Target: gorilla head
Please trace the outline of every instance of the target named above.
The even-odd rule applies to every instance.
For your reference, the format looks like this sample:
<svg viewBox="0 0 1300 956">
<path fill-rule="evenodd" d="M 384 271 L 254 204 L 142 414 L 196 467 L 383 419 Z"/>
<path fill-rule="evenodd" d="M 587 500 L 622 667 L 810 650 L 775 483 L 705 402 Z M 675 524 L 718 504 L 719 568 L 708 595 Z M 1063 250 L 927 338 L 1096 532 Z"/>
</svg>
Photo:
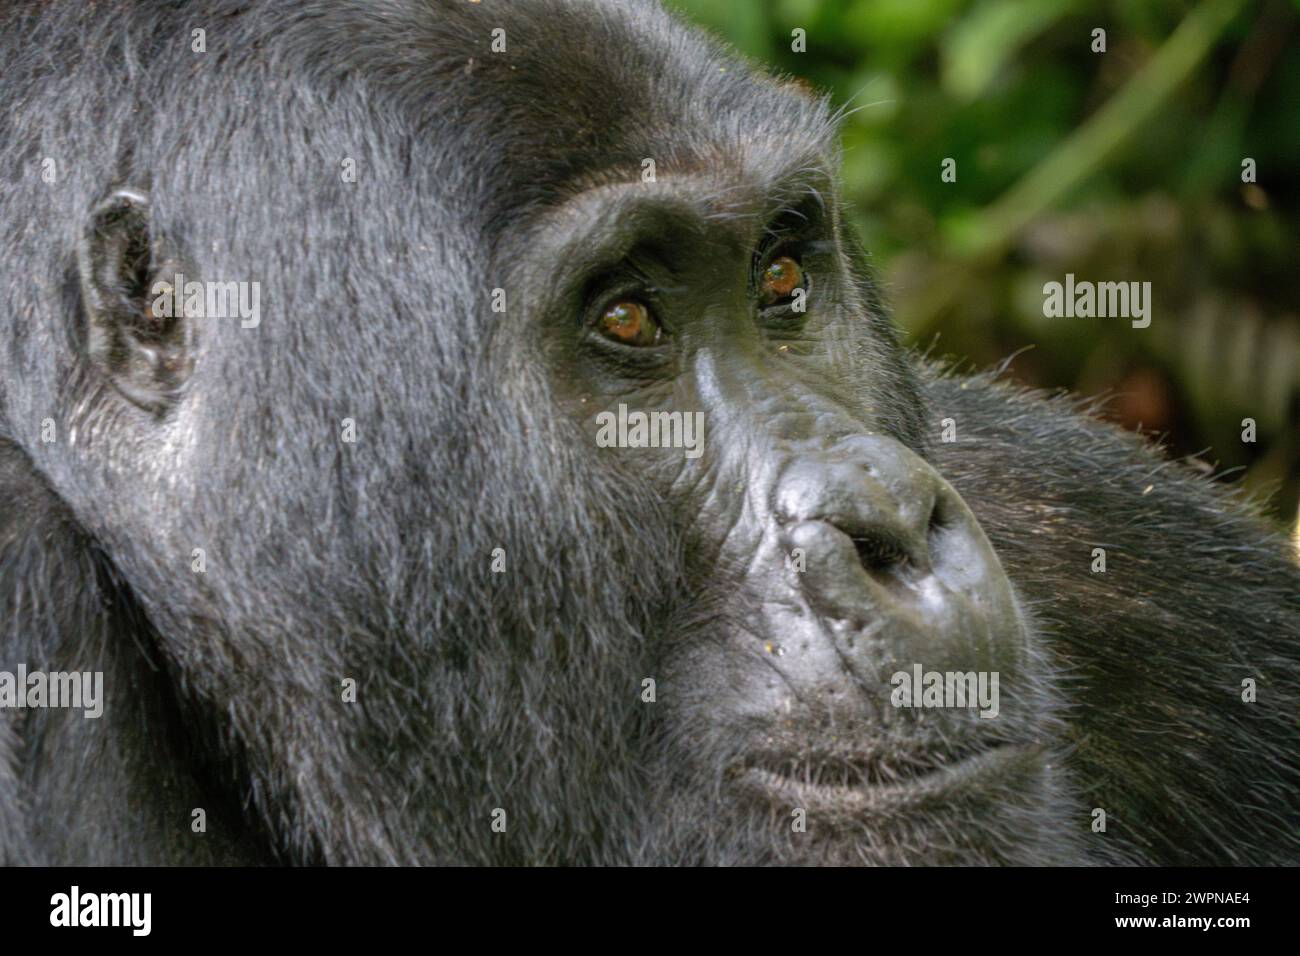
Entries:
<svg viewBox="0 0 1300 956">
<path fill-rule="evenodd" d="M 899 348 L 840 208 L 834 119 L 825 103 L 751 71 L 646 2 L 211 3 L 180 13 L 150 2 L 9 13 L 5 36 L 44 36 L 42 50 L 22 49 L 7 98 L 26 105 L 0 129 L 25 179 L 3 255 L 9 337 L 0 403 L 7 499 L 25 504 L 1 524 L 4 610 L 16 635 L 0 662 L 109 672 L 105 721 L 26 717 L 12 761 L 40 740 L 46 769 L 28 773 L 28 804 L 70 824 L 26 849 L 32 857 L 71 855 L 69 829 L 129 857 L 163 862 L 268 855 L 301 862 L 714 862 L 1037 863 L 1081 860 L 1089 816 L 1067 773 L 1050 655 L 978 519 L 935 464 L 941 416 L 930 409 L 936 374 Z M 994 706 L 900 706 L 899 677 L 915 671 L 996 679 Z M 1020 538 L 1071 538 L 1024 488 L 982 506 L 999 527 L 1025 514 Z M 211 289 L 256 290 L 259 314 L 213 315 Z M 57 767 L 76 758 L 98 782 L 72 812 Z M 56 621 L 14 596 L 58 589 L 77 598 Z M 224 802 L 231 812 L 204 838 L 190 833 L 190 808 Z M 193 281 L 200 296 L 168 316 L 155 299 Z M 1001 464 L 975 451 L 989 499 Z M 42 156 L 61 168 L 56 188 L 38 182 Z M 1131 459 L 1149 454 L 1106 430 L 1104 439 Z M 694 447 L 667 447 L 698 423 Z M 1140 857 L 1131 845 L 1087 856 Z M 1009 422 L 1024 411 L 970 411 Z M 1285 576 L 1281 555 L 1258 560 Z"/>
</svg>

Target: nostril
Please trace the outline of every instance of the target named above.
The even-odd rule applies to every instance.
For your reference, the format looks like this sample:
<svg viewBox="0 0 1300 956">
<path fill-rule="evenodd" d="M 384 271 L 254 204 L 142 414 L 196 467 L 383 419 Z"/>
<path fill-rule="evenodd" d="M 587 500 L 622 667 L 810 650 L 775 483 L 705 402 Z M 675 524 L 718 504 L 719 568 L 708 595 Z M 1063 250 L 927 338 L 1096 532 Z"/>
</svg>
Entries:
<svg viewBox="0 0 1300 956">
<path fill-rule="evenodd" d="M 883 532 L 873 532 L 868 534 L 853 536 L 852 540 L 860 562 L 868 572 L 878 573 L 896 570 L 906 566 L 909 562 L 908 552 L 903 543 Z"/>
<path fill-rule="evenodd" d="M 949 524 L 950 516 L 948 512 L 948 508 L 943 495 L 937 495 L 931 506 L 927 528 L 927 538 L 932 537 L 946 529 Z"/>
</svg>

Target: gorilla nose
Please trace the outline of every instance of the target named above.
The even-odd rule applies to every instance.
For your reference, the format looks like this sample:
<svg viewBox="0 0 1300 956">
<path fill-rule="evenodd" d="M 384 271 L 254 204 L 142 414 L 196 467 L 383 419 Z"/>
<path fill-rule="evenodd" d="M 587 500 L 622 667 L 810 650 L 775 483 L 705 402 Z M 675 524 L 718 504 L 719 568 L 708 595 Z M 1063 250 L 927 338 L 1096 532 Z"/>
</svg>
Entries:
<svg viewBox="0 0 1300 956">
<path fill-rule="evenodd" d="M 893 440 L 872 438 L 856 444 L 848 455 L 802 457 L 784 468 L 775 489 L 773 508 L 780 530 L 782 546 L 797 576 L 801 590 L 817 614 L 839 619 L 859 619 L 870 607 L 881 586 L 897 597 L 928 601 L 936 584 L 944 590 L 967 590 L 987 572 L 975 541 L 969 537 L 962 509 L 949 501 L 955 494 L 924 461 Z"/>
<path fill-rule="evenodd" d="M 776 488 L 774 512 L 792 546 L 804 548 L 811 569 L 815 557 L 855 563 L 875 578 L 886 578 L 907 571 L 926 572 L 931 561 L 928 534 L 934 516 L 940 480 L 919 458 L 882 446 L 883 454 L 873 456 L 872 461 L 801 459 L 786 468 Z"/>
<path fill-rule="evenodd" d="M 789 597 L 792 619 L 776 621 L 776 633 L 791 634 L 806 626 L 830 639 L 835 654 L 874 674 L 884 660 L 942 662 L 947 670 L 992 670 L 995 658 L 1006 669 L 1014 659 L 1022 628 L 1005 573 L 977 521 L 955 490 L 922 459 L 899 442 L 878 436 L 866 436 L 826 452 L 820 449 L 787 464 L 778 474 L 769 500 L 783 583 L 795 592 Z M 819 684 L 837 680 L 831 664 L 809 665 L 808 679 Z"/>
</svg>

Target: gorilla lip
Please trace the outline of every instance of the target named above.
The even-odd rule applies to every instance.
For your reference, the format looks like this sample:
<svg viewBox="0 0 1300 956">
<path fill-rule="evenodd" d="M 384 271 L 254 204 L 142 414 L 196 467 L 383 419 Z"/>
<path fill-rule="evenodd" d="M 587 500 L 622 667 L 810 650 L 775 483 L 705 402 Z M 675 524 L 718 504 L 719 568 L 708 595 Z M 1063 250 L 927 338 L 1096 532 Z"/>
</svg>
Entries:
<svg viewBox="0 0 1300 956">
<path fill-rule="evenodd" d="M 785 761 L 775 770 L 771 761 L 749 764 L 741 772 L 739 782 L 744 788 L 761 791 L 770 798 L 795 801 L 805 808 L 816 805 L 851 812 L 857 809 L 876 812 L 951 795 L 957 791 L 977 786 L 988 777 L 1000 777 L 1008 771 L 1033 769 L 1042 750 L 1036 747 L 1002 745 L 984 749 L 958 749 L 951 758 L 932 753 L 925 762 L 902 763 L 887 769 L 870 758 Z"/>
</svg>

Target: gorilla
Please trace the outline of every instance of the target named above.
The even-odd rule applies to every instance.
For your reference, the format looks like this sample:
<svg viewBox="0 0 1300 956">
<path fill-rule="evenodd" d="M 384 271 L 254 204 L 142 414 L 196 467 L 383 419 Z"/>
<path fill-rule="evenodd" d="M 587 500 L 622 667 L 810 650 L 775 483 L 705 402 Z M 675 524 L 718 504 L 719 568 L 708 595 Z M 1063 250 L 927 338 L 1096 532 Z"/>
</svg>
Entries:
<svg viewBox="0 0 1300 956">
<path fill-rule="evenodd" d="M 0 445 L 0 856 L 14 864 L 1275 864 L 1300 862 L 1300 569 L 1252 503 L 1095 416 L 1095 406 L 1012 387 L 998 371 L 970 376 L 902 347 L 841 206 L 835 111 L 791 82 L 758 75 L 733 55 L 643 0 L 203 0 L 9 4 L 0 15 L 4 196 Z"/>
</svg>

